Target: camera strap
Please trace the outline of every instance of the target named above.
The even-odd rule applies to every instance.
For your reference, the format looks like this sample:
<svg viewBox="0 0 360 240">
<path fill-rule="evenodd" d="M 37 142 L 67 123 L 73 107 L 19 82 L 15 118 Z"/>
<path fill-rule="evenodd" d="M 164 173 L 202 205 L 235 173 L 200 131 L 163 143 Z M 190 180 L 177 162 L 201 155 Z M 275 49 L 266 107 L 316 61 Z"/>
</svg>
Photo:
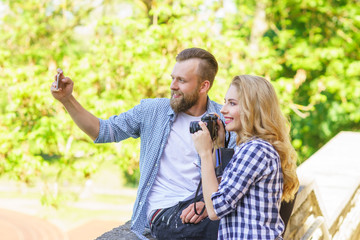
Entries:
<svg viewBox="0 0 360 240">
<path fill-rule="evenodd" d="M 220 149 L 216 149 L 216 154 L 215 152 L 216 158 L 216 163 L 215 172 L 217 177 L 223 176 L 222 175 L 224 170 L 230 161 L 234 153 L 234 149 L 230 148 L 218 148 Z"/>
<path fill-rule="evenodd" d="M 197 212 L 196 206 L 196 202 L 199 191 L 202 184 L 202 181 L 201 178 L 197 188 L 194 199 L 194 211 L 196 215 L 202 215 L 205 210 L 206 206 L 204 204 L 204 206 L 200 213 Z"/>
<path fill-rule="evenodd" d="M 225 134 L 226 135 L 227 133 L 228 138 L 227 136 L 227 139 L 225 135 L 225 143 L 224 147 L 227 148 L 228 148 L 228 145 L 230 141 L 231 135 L 231 133 L 226 131 Z M 223 122 L 222 122 L 224 126 L 224 130 L 225 128 L 225 126 Z"/>
</svg>

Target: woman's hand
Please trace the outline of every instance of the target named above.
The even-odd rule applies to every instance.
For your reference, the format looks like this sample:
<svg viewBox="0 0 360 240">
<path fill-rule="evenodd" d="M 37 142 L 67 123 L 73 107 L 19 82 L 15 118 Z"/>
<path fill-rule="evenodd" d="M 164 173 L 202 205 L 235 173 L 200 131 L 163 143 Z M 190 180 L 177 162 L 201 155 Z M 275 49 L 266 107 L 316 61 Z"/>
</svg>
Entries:
<svg viewBox="0 0 360 240">
<path fill-rule="evenodd" d="M 192 134 L 192 138 L 196 149 L 201 158 L 205 155 L 209 153 L 210 153 L 211 156 L 213 145 L 210 135 L 210 133 L 205 123 L 200 121 L 199 124 L 202 129 Z"/>
<path fill-rule="evenodd" d="M 219 117 L 218 115 L 217 123 L 218 127 L 217 136 L 215 140 L 214 141 L 215 148 L 221 148 L 225 146 L 225 131 L 223 123 Z"/>
</svg>

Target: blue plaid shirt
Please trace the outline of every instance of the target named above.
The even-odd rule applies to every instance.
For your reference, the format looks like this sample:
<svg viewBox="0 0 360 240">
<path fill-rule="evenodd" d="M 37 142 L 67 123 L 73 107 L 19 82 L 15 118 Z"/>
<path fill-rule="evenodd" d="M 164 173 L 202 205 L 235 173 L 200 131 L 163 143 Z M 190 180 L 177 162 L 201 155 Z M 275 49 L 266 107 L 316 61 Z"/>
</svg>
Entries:
<svg viewBox="0 0 360 240">
<path fill-rule="evenodd" d="M 159 162 L 169 136 L 172 124 L 175 118 L 175 114 L 170 105 L 170 99 L 160 98 L 162 99 L 145 99 L 138 105 L 128 111 L 118 115 L 112 116 L 107 120 L 100 119 L 100 130 L 99 135 L 94 142 L 97 143 L 118 142 L 131 137 L 136 138 L 141 137 L 140 154 L 140 158 L 139 165 L 141 174 L 138 188 L 137 197 L 134 206 L 132 218 L 131 228 L 134 233 L 142 239 L 146 239 L 142 234 L 147 224 L 147 217 L 146 215 L 148 194 L 155 180 L 159 167 Z M 208 98 L 207 109 L 207 113 L 217 113 L 221 116 L 220 111 L 221 105 L 209 100 Z M 228 147 L 235 147 L 235 138 L 232 133 L 232 138 Z M 200 167 L 200 158 L 196 160 Z M 189 131 L 189 129 L 184 129 L 184 131 Z"/>
<path fill-rule="evenodd" d="M 256 138 L 248 142 L 242 144 L 237 147 L 234 155 L 225 169 L 217 192 L 212 194 L 212 199 L 215 212 L 220 219 L 218 239 L 262 239 L 266 240 L 273 239 L 282 239 L 281 235 L 284 230 L 284 224 L 279 214 L 283 185 L 283 178 L 279 156 L 277 152 L 271 144 L 259 138 Z"/>
</svg>

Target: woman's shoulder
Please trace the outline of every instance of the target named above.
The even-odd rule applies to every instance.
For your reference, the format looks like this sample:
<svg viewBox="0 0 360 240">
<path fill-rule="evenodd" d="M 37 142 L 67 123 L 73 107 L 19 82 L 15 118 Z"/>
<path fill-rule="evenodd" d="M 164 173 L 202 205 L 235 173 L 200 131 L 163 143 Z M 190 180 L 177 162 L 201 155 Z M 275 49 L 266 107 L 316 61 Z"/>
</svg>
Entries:
<svg viewBox="0 0 360 240">
<path fill-rule="evenodd" d="M 265 140 L 260 138 L 253 138 L 248 141 L 243 143 L 238 146 L 237 147 L 235 151 L 244 151 L 259 152 L 263 152 L 264 154 L 268 154 L 278 156 L 278 154 L 276 150 L 272 144 Z"/>
</svg>

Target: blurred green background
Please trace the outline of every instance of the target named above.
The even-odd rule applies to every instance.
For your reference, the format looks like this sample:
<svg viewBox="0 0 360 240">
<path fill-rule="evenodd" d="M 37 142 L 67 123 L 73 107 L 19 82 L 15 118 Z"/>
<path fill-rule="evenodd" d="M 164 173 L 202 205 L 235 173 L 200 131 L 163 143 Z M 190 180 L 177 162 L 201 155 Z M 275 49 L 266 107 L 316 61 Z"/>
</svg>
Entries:
<svg viewBox="0 0 360 240">
<path fill-rule="evenodd" d="M 360 131 L 360 0 L 247 0 L 71 0 L 0 0 L 0 175 L 31 185 L 43 182 L 42 204 L 58 207 L 60 202 L 69 198 L 69 183 L 83 184 L 92 177 L 105 162 L 111 162 L 120 171 L 126 184 L 136 187 L 138 179 L 139 140 L 130 139 L 120 143 L 95 145 L 87 136 L 78 129 L 60 103 L 54 100 L 50 92 L 50 87 L 59 66 L 75 82 L 74 95 L 83 106 L 98 117 L 105 118 L 125 111 L 139 103 L 141 98 L 169 97 L 170 76 L 176 54 L 185 48 L 198 47 L 206 49 L 216 56 L 220 69 L 213 87 L 209 94 L 211 98 L 221 103 L 232 77 L 241 74 L 253 74 L 263 76 L 270 80 L 276 88 L 284 112 L 291 121 L 292 142 L 299 156 L 298 164 L 304 161 L 335 135 L 342 130 Z M 54 183 L 58 185 L 55 195 L 49 185 Z"/>
</svg>

